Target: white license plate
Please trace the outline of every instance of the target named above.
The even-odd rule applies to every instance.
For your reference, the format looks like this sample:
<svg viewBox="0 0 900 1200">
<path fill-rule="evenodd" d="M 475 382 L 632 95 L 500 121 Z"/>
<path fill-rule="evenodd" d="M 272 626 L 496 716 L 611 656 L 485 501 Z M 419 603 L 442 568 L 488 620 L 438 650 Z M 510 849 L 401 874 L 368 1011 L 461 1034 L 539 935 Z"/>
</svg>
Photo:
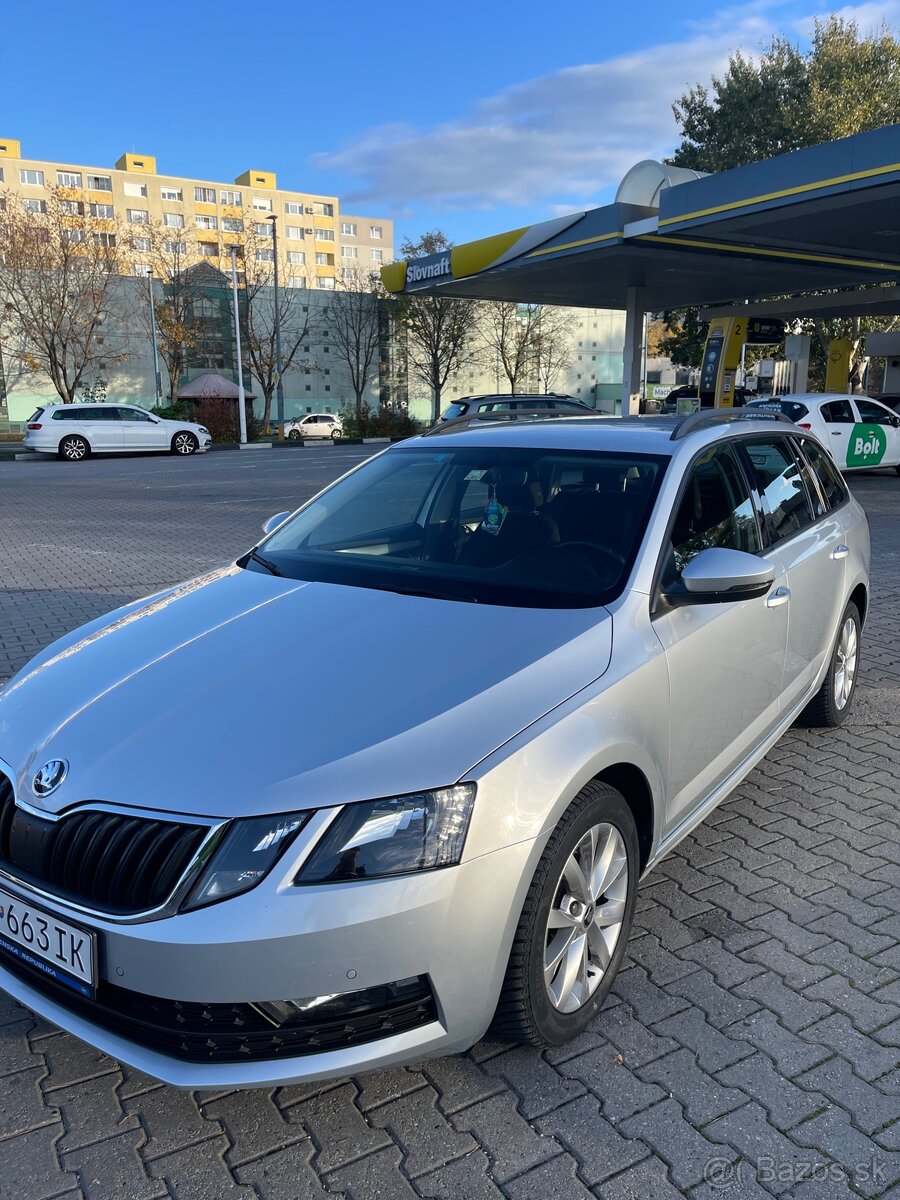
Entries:
<svg viewBox="0 0 900 1200">
<path fill-rule="evenodd" d="M 60 919 L 0 888 L 0 948 L 54 979 L 85 995 L 92 995 L 95 980 L 96 934 Z"/>
</svg>

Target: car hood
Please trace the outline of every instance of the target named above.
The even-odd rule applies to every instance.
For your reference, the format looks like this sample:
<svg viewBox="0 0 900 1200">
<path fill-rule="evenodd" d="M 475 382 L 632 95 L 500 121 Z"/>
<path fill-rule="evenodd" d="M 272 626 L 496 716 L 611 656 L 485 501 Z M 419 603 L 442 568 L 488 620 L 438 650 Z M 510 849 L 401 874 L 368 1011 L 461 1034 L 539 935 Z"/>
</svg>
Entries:
<svg viewBox="0 0 900 1200">
<path fill-rule="evenodd" d="M 0 692 L 0 756 L 13 770 L 19 797 L 52 813 L 86 799 L 208 816 L 280 812 L 453 784 L 493 750 L 605 672 L 611 655 L 612 619 L 604 609 L 537 610 L 452 602 L 355 587 L 278 578 L 229 566 L 109 614 L 48 647 Z M 68 777 L 50 797 L 36 799 L 30 784 L 39 767 L 54 757 L 69 762 Z"/>
</svg>

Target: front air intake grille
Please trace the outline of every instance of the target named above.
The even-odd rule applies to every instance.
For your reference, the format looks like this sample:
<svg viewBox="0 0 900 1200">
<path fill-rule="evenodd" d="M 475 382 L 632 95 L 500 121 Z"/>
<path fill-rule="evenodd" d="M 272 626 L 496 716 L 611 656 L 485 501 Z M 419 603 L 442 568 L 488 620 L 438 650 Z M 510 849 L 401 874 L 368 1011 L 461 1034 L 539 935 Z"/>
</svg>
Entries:
<svg viewBox="0 0 900 1200">
<path fill-rule="evenodd" d="M 92 810 L 77 810 L 55 821 L 44 820 L 16 806 L 11 781 L 0 772 L 0 871 L 68 900 L 112 914 L 125 915 L 156 909 L 165 903 L 209 832 L 208 827 Z"/>
<path fill-rule="evenodd" d="M 420 976 L 329 999 L 279 1027 L 260 1010 L 283 1005 L 240 1003 L 209 1003 L 183 1002 L 144 995 L 101 980 L 94 997 L 84 997 L 0 950 L 0 964 L 28 985 L 80 1017 L 141 1046 L 177 1059 L 198 1063 L 234 1063 L 302 1056 L 353 1047 L 413 1030 L 438 1019 L 435 999 L 427 977 Z"/>
</svg>

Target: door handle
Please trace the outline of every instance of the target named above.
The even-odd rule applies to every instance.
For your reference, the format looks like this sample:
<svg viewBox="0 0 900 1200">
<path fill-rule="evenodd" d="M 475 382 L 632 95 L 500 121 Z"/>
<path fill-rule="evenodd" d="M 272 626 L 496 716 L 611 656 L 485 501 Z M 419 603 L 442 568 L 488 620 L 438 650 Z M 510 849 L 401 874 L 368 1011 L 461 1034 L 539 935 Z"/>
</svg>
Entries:
<svg viewBox="0 0 900 1200">
<path fill-rule="evenodd" d="M 788 602 L 791 595 L 789 588 L 783 586 L 778 588 L 767 597 L 766 606 L 770 608 L 776 608 Z"/>
<path fill-rule="evenodd" d="M 841 431 L 832 431 L 830 436 L 838 437 L 842 436 L 841 435 Z"/>
<path fill-rule="evenodd" d="M 840 544 L 832 550 L 831 555 L 832 559 L 839 560 L 846 558 L 850 552 L 848 545 Z"/>
</svg>

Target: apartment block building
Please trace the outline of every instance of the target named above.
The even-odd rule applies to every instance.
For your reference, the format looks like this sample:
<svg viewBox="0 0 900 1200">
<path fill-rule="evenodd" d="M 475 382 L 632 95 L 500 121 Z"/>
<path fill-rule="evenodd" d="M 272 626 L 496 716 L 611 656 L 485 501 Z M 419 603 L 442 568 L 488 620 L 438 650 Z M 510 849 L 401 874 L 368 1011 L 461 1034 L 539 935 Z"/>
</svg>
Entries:
<svg viewBox="0 0 900 1200">
<path fill-rule="evenodd" d="M 186 266 L 203 259 L 227 271 L 233 244 L 242 256 L 246 242 L 261 263 L 274 263 L 274 250 L 267 245 L 273 234 L 271 217 L 277 218 L 279 265 L 283 285 L 333 291 L 342 271 L 375 270 L 393 258 L 394 229 L 391 219 L 343 214 L 339 197 L 279 189 L 275 172 L 249 169 L 229 183 L 159 174 L 154 155 L 124 153 L 112 168 L 25 158 L 18 140 L 0 138 L 0 209 L 9 193 L 37 213 L 46 211 L 51 195 L 61 198 L 76 213 L 90 216 L 93 226 L 114 241 L 125 272 L 145 276 L 150 265 L 151 231 L 171 230 L 171 245 L 182 250 Z"/>
</svg>

